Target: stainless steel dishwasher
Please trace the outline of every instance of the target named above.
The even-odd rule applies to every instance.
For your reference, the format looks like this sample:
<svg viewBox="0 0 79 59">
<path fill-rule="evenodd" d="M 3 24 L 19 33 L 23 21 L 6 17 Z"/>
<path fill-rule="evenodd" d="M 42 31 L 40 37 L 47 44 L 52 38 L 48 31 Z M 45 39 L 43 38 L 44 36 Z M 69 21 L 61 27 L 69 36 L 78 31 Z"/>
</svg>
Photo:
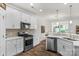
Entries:
<svg viewBox="0 0 79 59">
<path fill-rule="evenodd" d="M 55 37 L 47 37 L 47 42 L 46 47 L 47 45 L 47 50 L 56 51 L 57 51 L 57 39 L 59 38 Z"/>
</svg>

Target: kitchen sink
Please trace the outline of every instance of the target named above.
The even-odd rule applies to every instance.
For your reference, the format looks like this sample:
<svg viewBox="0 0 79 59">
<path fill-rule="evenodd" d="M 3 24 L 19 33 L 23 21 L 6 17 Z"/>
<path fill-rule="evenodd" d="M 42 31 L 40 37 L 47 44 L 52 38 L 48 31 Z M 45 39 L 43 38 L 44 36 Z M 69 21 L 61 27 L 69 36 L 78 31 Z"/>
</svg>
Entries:
<svg viewBox="0 0 79 59">
<path fill-rule="evenodd" d="M 77 40 L 69 38 L 64 37 L 64 39 L 67 39 L 73 41 L 77 41 Z"/>
</svg>

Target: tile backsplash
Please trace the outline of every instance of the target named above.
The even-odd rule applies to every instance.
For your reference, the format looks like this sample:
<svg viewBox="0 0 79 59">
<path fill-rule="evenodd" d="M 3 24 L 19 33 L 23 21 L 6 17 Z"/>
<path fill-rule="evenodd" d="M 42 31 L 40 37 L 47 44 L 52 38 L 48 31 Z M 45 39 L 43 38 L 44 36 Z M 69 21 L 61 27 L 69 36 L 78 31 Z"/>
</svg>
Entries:
<svg viewBox="0 0 79 59">
<path fill-rule="evenodd" d="M 15 29 L 7 29 L 6 32 L 6 37 L 14 37 L 18 36 L 18 32 L 28 32 L 29 34 L 33 34 L 34 31 L 32 30 L 27 30 Z"/>
</svg>

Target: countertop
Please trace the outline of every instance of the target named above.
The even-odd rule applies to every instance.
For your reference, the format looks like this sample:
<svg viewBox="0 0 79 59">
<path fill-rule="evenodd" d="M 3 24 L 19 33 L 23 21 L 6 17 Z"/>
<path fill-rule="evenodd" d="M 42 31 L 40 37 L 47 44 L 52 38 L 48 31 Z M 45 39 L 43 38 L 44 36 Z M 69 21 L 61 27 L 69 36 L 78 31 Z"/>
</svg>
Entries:
<svg viewBox="0 0 79 59">
<path fill-rule="evenodd" d="M 14 36 L 16 37 L 10 37 L 6 38 L 6 40 L 10 40 L 22 38 L 24 37 Z"/>
<path fill-rule="evenodd" d="M 50 39 L 55 38 L 56 38 L 68 41 L 68 42 L 72 42 L 74 46 L 79 46 L 79 40 L 75 40 L 68 37 L 62 36 L 60 36 L 48 35 L 47 38 L 52 38 Z"/>
</svg>

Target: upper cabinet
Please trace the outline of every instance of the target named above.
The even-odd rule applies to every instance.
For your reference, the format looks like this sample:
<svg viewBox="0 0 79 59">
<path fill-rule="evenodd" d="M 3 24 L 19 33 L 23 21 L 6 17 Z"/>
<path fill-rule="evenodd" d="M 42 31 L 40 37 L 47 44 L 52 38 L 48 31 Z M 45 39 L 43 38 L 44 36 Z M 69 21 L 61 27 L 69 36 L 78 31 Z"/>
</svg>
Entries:
<svg viewBox="0 0 79 59">
<path fill-rule="evenodd" d="M 21 20 L 22 22 L 31 24 L 30 30 L 31 29 L 36 29 L 37 25 L 36 27 L 37 23 L 36 25 L 37 22 L 36 17 L 32 15 L 29 15 L 26 13 L 21 12 L 11 7 L 8 7 L 7 5 L 6 10 L 6 16 L 5 17 L 6 21 L 5 19 L 6 24 L 5 22 L 6 29 L 20 29 L 20 24 Z"/>
<path fill-rule="evenodd" d="M 31 27 L 29 28 L 33 29 L 37 29 L 37 20 L 36 16 L 31 16 L 30 23 L 31 23 Z"/>
<path fill-rule="evenodd" d="M 28 23 L 32 24 L 31 25 L 30 29 L 36 29 L 37 27 L 37 21 L 35 16 L 26 14 L 24 13 L 22 13 L 22 22 Z"/>
<path fill-rule="evenodd" d="M 30 23 L 31 16 L 24 13 L 22 13 L 22 20 L 21 21 L 26 23 Z"/>
<path fill-rule="evenodd" d="M 17 10 L 13 8 L 9 7 L 7 7 L 6 10 L 6 17 L 5 15 L 6 21 L 5 19 L 6 23 L 5 24 L 6 28 L 11 29 L 15 29 L 20 28 L 20 20 L 22 19 L 21 14 L 22 16 L 21 12 L 20 12 Z"/>
</svg>

